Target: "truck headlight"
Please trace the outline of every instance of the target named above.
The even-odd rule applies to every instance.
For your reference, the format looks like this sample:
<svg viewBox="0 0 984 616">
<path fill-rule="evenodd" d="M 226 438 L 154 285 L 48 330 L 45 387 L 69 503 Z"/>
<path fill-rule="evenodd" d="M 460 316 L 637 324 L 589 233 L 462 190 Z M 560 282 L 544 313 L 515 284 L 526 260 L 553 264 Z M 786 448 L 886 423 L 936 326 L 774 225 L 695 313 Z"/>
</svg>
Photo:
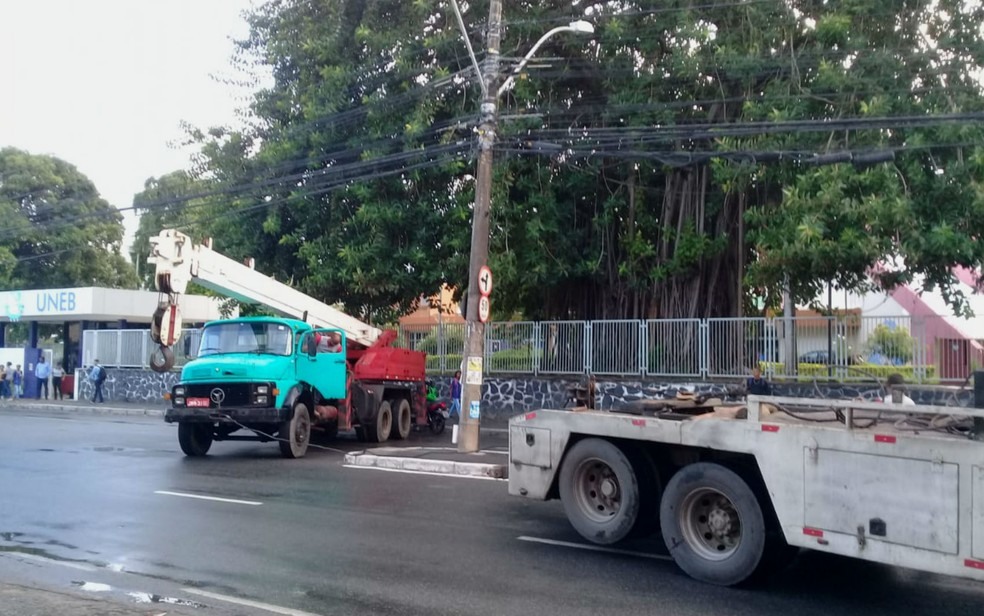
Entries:
<svg viewBox="0 0 984 616">
<path fill-rule="evenodd" d="M 268 400 L 268 396 L 262 395 L 256 397 L 256 403 L 259 404 L 263 405 L 267 404 Z"/>
<path fill-rule="evenodd" d="M 269 386 L 267 385 L 259 385 L 256 390 L 258 394 L 268 394 L 269 392 Z"/>
<path fill-rule="evenodd" d="M 173 392 L 175 396 L 184 396 L 185 394 L 185 388 L 181 386 L 179 386 L 174 388 L 174 392 Z"/>
<path fill-rule="evenodd" d="M 173 400 L 174 405 L 179 406 L 183 406 L 185 403 L 185 399 L 182 397 L 175 397 Z"/>
</svg>

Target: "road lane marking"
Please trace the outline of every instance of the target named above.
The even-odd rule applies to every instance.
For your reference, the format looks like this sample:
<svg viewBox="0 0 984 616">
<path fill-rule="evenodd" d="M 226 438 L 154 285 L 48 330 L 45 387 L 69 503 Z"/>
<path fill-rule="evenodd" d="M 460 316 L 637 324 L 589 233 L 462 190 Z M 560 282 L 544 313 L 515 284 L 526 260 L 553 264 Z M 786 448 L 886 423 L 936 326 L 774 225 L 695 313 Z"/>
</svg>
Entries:
<svg viewBox="0 0 984 616">
<path fill-rule="evenodd" d="M 557 546 L 574 548 L 592 551 L 646 558 L 657 560 L 672 561 L 672 557 L 667 555 L 639 552 L 628 550 L 571 542 L 550 539 L 525 536 L 520 536 L 516 538 L 521 541 L 538 543 Z"/>
<path fill-rule="evenodd" d="M 225 498 L 208 496 L 161 490 L 153 492 L 156 494 L 181 497 L 204 500 L 245 505 L 258 506 L 264 504 L 261 502 Z"/>
<path fill-rule="evenodd" d="M 372 470 L 388 472 L 445 477 L 455 477 L 469 479 L 500 481 L 509 481 L 505 478 L 499 478 L 475 475 L 463 475 L 447 473 L 441 473 L 429 471 L 422 471 L 391 468 L 367 466 L 344 464 L 343 468 Z"/>
<path fill-rule="evenodd" d="M 286 616 L 321 616 L 313 613 L 264 603 L 210 592 L 191 588 L 182 588 L 182 591 L 191 594 L 248 607 L 259 609 Z"/>
<path fill-rule="evenodd" d="M 12 551 L 8 552 L 0 552 L 0 556 L 6 556 L 21 559 L 57 565 L 78 570 L 89 572 L 95 572 L 99 570 L 97 567 L 81 563 L 56 559 L 29 553 Z"/>
</svg>

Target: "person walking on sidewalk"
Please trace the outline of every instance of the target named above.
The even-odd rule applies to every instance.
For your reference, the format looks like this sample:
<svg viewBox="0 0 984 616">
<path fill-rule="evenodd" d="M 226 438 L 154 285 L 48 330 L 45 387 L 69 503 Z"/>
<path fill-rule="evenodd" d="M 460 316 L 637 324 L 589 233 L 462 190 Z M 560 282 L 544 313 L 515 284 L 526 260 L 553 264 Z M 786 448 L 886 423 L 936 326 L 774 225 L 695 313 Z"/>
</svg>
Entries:
<svg viewBox="0 0 984 616">
<path fill-rule="evenodd" d="M 462 388 L 460 380 L 461 374 L 460 370 L 455 372 L 451 382 L 451 405 L 449 413 L 449 417 L 456 417 L 460 418 L 461 410 L 461 400 Z"/>
<path fill-rule="evenodd" d="M 3 393 L 7 399 L 12 399 L 14 392 L 13 385 L 14 369 L 11 362 L 7 362 L 4 371 Z"/>
<path fill-rule="evenodd" d="M 38 380 L 38 391 L 37 395 L 38 399 L 41 399 L 42 389 L 44 393 L 44 399 L 48 400 L 49 392 L 49 379 L 51 375 L 51 368 L 50 364 L 46 363 L 43 356 L 41 356 L 38 361 L 35 372 L 36 377 Z"/>
<path fill-rule="evenodd" d="M 0 363 L 0 400 L 6 398 L 10 398 L 11 394 L 8 384 L 7 377 L 12 371 L 11 363 L 9 361 L 5 367 Z"/>
<path fill-rule="evenodd" d="M 99 403 L 104 403 L 102 388 L 107 377 L 105 368 L 100 365 L 98 359 L 94 360 L 94 364 L 90 370 L 89 377 L 94 386 L 94 391 L 91 402 L 95 403 L 97 398 Z"/>
<path fill-rule="evenodd" d="M 64 372 L 63 365 L 59 363 L 54 365 L 52 368 L 52 399 L 58 400 L 63 399 L 63 395 L 61 389 L 62 380 L 64 376 Z"/>
<path fill-rule="evenodd" d="M 18 364 L 15 368 L 13 378 L 13 396 L 16 400 L 24 396 L 23 386 L 24 378 L 24 374 L 20 365 Z"/>
</svg>

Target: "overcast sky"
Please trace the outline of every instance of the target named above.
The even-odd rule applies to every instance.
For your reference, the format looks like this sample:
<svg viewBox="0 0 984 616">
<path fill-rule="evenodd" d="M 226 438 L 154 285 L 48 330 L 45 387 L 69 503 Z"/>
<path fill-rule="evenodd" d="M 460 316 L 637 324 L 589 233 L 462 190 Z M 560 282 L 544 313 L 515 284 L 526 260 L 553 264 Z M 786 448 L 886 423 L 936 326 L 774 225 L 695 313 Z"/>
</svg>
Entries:
<svg viewBox="0 0 984 616">
<path fill-rule="evenodd" d="M 189 152 L 174 147 L 183 135 L 179 125 L 184 120 L 198 126 L 235 125 L 235 109 L 245 106 L 248 90 L 219 83 L 215 77 L 239 77 L 230 64 L 234 48 L 232 40 L 246 36 L 247 28 L 241 12 L 251 6 L 251 0 L 0 0 L 0 147 L 13 146 L 37 154 L 51 154 L 72 163 L 93 181 L 104 198 L 117 207 L 128 207 L 146 179 L 186 167 Z M 135 225 L 131 215 L 126 222 L 130 234 Z"/>
</svg>

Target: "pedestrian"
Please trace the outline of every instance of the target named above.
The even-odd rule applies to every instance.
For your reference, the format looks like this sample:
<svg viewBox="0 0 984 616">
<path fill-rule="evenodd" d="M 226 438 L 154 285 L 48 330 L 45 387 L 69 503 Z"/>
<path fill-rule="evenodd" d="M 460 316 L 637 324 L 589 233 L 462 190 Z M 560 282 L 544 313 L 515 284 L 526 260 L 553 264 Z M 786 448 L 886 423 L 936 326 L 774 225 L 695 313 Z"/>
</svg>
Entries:
<svg viewBox="0 0 984 616">
<path fill-rule="evenodd" d="M 99 403 L 104 403 L 102 388 L 107 377 L 105 368 L 100 365 L 98 359 L 96 359 L 91 369 L 90 368 L 89 378 L 94 387 L 94 391 L 91 402 L 95 403 L 97 398 Z"/>
<path fill-rule="evenodd" d="M 10 393 L 8 389 L 6 377 L 7 373 L 10 369 L 10 364 L 9 361 L 6 368 L 0 363 L 0 400 L 10 397 Z"/>
<path fill-rule="evenodd" d="M 460 370 L 455 372 L 451 382 L 451 405 L 449 415 L 451 417 L 460 417 L 461 409 L 461 401 L 462 387 L 460 379 L 461 375 Z"/>
<path fill-rule="evenodd" d="M 52 368 L 52 390 L 53 388 L 52 397 L 54 399 L 63 399 L 63 395 L 61 389 L 62 380 L 65 372 L 62 363 L 57 363 Z"/>
<path fill-rule="evenodd" d="M 904 377 L 898 373 L 893 373 L 886 379 L 887 391 L 887 396 L 885 401 L 898 404 L 907 405 L 915 405 L 914 400 L 905 393 L 906 389 L 905 386 Z"/>
<path fill-rule="evenodd" d="M 11 362 L 7 362 L 4 371 L 4 381 L 3 394 L 7 399 L 11 399 L 13 395 L 13 380 L 14 370 Z"/>
<path fill-rule="evenodd" d="M 752 377 L 747 380 L 746 385 L 746 393 L 752 395 L 772 395 L 772 387 L 768 380 L 762 377 L 760 366 L 755 366 L 752 373 Z"/>
<path fill-rule="evenodd" d="M 16 399 L 22 398 L 24 394 L 23 387 L 24 376 L 21 365 L 17 364 L 14 370 L 13 383 L 13 397 Z"/>
<path fill-rule="evenodd" d="M 48 399 L 49 391 L 49 386 L 48 382 L 51 375 L 51 368 L 50 364 L 46 363 L 42 354 L 39 359 L 35 371 L 35 375 L 38 381 L 38 399 L 41 399 L 42 389 L 44 393 L 44 399 Z"/>
</svg>

